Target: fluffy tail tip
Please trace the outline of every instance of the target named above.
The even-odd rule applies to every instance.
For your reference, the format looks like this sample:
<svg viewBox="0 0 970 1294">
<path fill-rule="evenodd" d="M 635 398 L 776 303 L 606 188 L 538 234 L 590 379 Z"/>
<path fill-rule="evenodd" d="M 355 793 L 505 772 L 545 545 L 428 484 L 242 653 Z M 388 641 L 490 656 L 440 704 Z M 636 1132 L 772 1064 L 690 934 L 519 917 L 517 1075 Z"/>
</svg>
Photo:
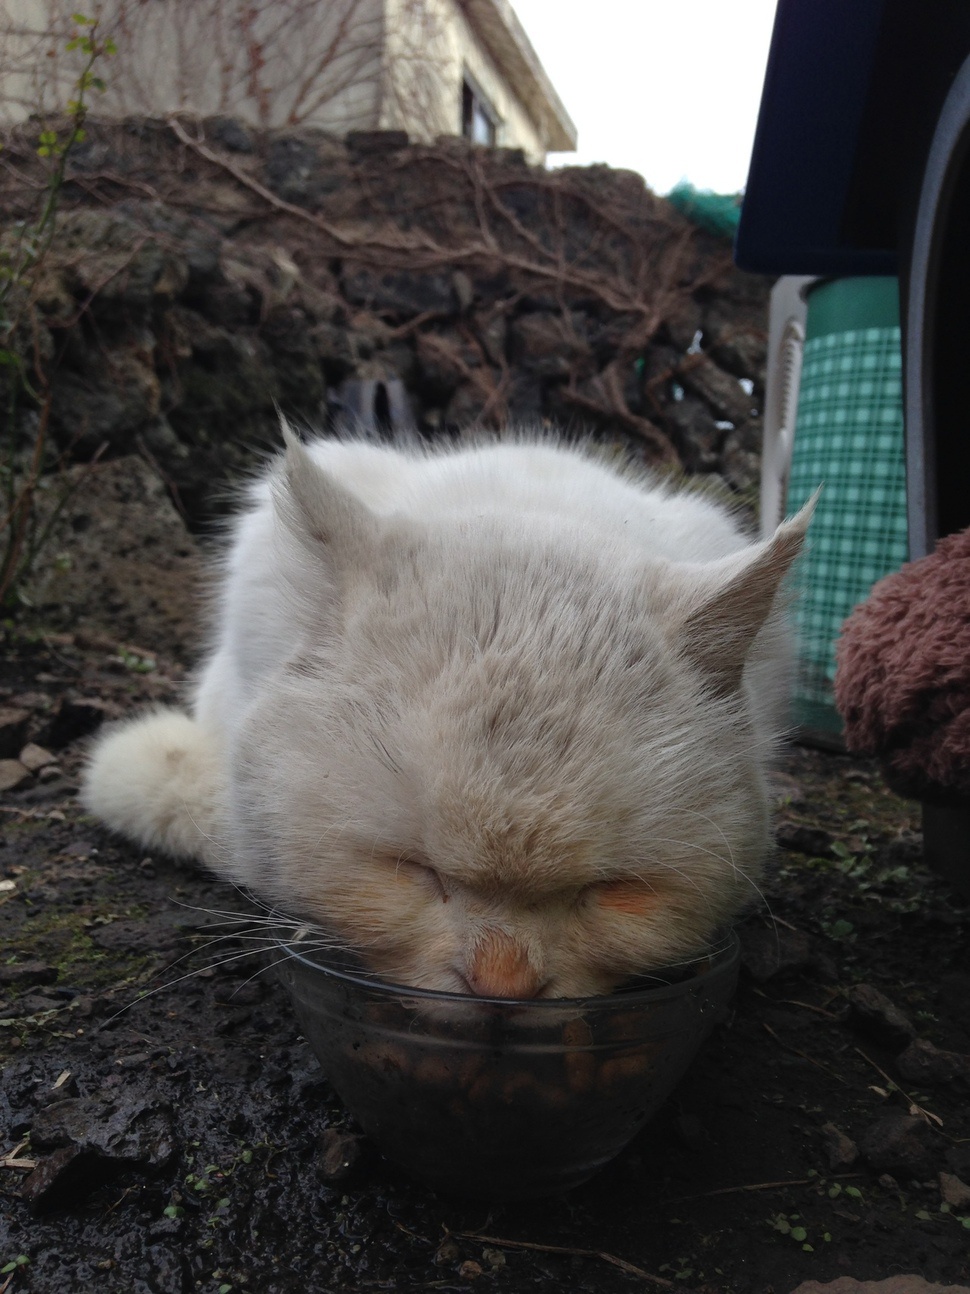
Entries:
<svg viewBox="0 0 970 1294">
<path fill-rule="evenodd" d="M 216 738 L 187 715 L 177 710 L 162 710 L 108 729 L 95 744 L 82 780 L 81 797 L 84 806 L 111 829 L 149 849 L 157 849 L 176 858 L 196 859 L 215 866 L 224 834 L 225 787 L 221 753 Z"/>
</svg>

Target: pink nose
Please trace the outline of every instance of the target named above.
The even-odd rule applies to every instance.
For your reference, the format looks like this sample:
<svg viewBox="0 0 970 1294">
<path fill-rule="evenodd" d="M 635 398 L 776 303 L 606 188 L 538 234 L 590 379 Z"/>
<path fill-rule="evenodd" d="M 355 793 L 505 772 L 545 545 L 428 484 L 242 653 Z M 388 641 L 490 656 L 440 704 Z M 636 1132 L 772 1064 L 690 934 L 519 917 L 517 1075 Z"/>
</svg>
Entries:
<svg viewBox="0 0 970 1294">
<path fill-rule="evenodd" d="M 542 984 L 540 975 L 530 962 L 525 948 L 512 937 L 498 929 L 486 931 L 476 946 L 465 978 L 474 994 L 481 996 L 514 999 L 528 999 L 536 996 Z"/>
</svg>

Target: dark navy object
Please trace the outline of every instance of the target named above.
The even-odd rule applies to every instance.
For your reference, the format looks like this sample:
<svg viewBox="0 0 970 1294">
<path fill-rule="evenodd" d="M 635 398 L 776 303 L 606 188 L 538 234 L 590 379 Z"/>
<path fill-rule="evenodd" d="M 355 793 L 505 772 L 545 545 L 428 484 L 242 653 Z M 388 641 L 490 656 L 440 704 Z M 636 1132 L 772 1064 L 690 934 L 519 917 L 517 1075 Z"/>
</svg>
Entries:
<svg viewBox="0 0 970 1294">
<path fill-rule="evenodd" d="M 736 249 L 740 267 L 765 273 L 845 275 L 897 273 L 907 253 L 926 161 L 944 100 L 970 48 L 970 2 L 959 0 L 779 0 Z"/>
<path fill-rule="evenodd" d="M 910 555 L 914 559 L 932 550 L 938 538 L 970 526 L 970 429 L 966 380 L 970 341 L 970 0 L 779 0 L 749 175 L 736 244 L 736 260 L 742 268 L 763 273 L 843 276 L 897 274 L 900 282 Z"/>
</svg>

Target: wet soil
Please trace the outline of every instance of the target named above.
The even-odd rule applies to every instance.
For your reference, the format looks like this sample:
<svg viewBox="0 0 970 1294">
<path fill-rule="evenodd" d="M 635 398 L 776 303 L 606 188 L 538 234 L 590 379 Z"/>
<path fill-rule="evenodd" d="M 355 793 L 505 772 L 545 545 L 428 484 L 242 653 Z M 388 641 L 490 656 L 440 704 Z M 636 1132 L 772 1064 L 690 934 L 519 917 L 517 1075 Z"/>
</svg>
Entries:
<svg viewBox="0 0 970 1294">
<path fill-rule="evenodd" d="M 441 1198 L 383 1160 L 356 1131 L 299 1034 L 285 994 L 248 945 L 220 936 L 208 911 L 234 907 L 234 894 L 203 874 L 151 858 L 110 837 L 84 814 L 73 795 L 86 735 L 105 717 L 179 694 L 180 667 L 103 639 L 7 636 L 0 648 L 0 707 L 27 712 L 13 744 L 32 740 L 57 759 L 0 797 L 0 1290 L 14 1294 L 189 1294 L 397 1290 L 596 1291 L 669 1288 L 723 1294 L 788 1294 L 805 1280 L 877 1279 L 908 1271 L 948 1285 L 970 1281 L 970 1156 L 970 909 L 921 863 L 918 807 L 888 794 L 872 765 L 796 746 L 785 753 L 778 779 L 779 841 L 764 899 L 741 923 L 745 964 L 735 1006 L 664 1109 L 624 1153 L 589 1183 L 565 1196 L 527 1204 L 484 1204 Z"/>
</svg>

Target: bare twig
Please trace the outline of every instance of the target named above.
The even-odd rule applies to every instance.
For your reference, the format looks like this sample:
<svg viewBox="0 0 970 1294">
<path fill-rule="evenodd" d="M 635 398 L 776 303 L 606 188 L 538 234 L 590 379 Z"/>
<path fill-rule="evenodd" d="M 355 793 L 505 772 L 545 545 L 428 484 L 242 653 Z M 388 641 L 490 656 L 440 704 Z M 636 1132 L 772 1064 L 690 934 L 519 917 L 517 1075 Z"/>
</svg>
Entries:
<svg viewBox="0 0 970 1294">
<path fill-rule="evenodd" d="M 191 136 L 185 129 L 178 117 L 171 116 L 167 123 L 180 142 L 232 176 L 236 181 L 258 195 L 266 202 L 278 210 L 312 224 L 326 233 L 339 245 L 347 249 L 359 247 L 362 240 L 346 235 L 327 222 L 322 221 L 306 210 L 280 198 L 229 160 L 208 148 L 202 140 Z"/>
<path fill-rule="evenodd" d="M 836 1072 L 801 1050 L 792 1046 L 781 1039 L 778 1035 L 766 1022 L 762 1022 L 762 1026 L 767 1033 L 786 1050 L 806 1061 L 835 1079 L 843 1085 L 849 1085 L 846 1079 Z"/>
<path fill-rule="evenodd" d="M 671 1289 L 676 1288 L 675 1283 L 667 1279 L 650 1273 L 639 1267 L 605 1251 L 567 1246 L 561 1246 L 502 1238 L 471 1232 L 451 1232 L 445 1227 L 447 1234 L 481 1243 L 523 1250 L 597 1259 L 612 1265 L 629 1274 L 650 1282 L 661 1288 Z"/>
<path fill-rule="evenodd" d="M 38 1161 L 30 1158 L 21 1157 L 21 1153 L 29 1144 L 29 1138 L 25 1138 L 4 1156 L 0 1160 L 0 1168 L 30 1170 L 36 1168 Z"/>
<path fill-rule="evenodd" d="M 732 1194 L 760 1192 L 813 1185 L 818 1186 L 820 1180 L 817 1176 L 803 1179 L 782 1180 L 720 1188 L 694 1195 L 676 1197 L 662 1202 L 664 1207 L 689 1202 Z M 839 1174 L 830 1180 L 848 1180 L 860 1177 L 861 1173 Z"/>
<path fill-rule="evenodd" d="M 853 1046 L 854 1050 L 876 1070 L 891 1087 L 896 1089 L 909 1102 L 909 1113 L 922 1118 L 927 1122 L 942 1128 L 943 1122 L 941 1117 L 923 1107 L 874 1061 L 864 1052 L 860 1048 Z"/>
<path fill-rule="evenodd" d="M 762 990 L 755 989 L 754 993 L 766 1000 L 778 1005 L 791 1005 L 820 1015 L 827 1018 L 836 1020 L 840 1018 L 837 1013 L 829 1011 L 824 1008 L 797 1000 L 773 998 Z"/>
</svg>

